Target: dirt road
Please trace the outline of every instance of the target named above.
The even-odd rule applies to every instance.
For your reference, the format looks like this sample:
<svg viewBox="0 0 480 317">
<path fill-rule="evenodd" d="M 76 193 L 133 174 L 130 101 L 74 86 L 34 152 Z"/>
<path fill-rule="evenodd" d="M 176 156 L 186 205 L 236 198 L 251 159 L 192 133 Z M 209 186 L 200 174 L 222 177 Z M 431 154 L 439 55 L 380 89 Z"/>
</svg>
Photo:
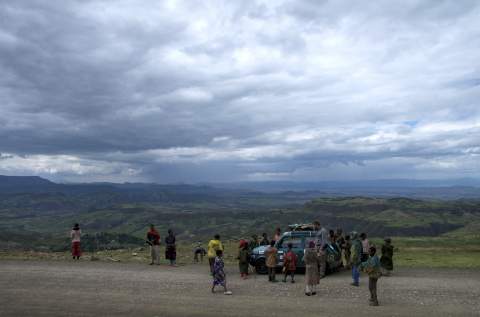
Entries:
<svg viewBox="0 0 480 317">
<path fill-rule="evenodd" d="M 216 294 L 210 294 L 210 279 L 206 265 L 173 267 L 136 264 L 90 262 L 7 261 L 3 259 L 0 263 L 0 316 L 156 316 L 160 317 L 177 316 L 240 316 L 244 317 L 263 316 L 439 316 L 480 316 L 480 271 L 408 269 L 400 269 L 393 277 L 383 277 L 379 282 L 380 307 L 370 307 L 367 303 L 368 295 L 367 282 L 364 277 L 359 288 L 349 286 L 350 280 L 348 272 L 331 275 L 321 281 L 319 294 L 313 298 L 305 296 L 303 290 L 303 275 L 297 275 L 297 284 L 283 283 L 269 284 L 264 276 L 254 276 L 246 281 L 240 280 L 235 265 L 227 268 L 229 285 L 234 294 L 226 297 L 220 291 Z"/>
</svg>

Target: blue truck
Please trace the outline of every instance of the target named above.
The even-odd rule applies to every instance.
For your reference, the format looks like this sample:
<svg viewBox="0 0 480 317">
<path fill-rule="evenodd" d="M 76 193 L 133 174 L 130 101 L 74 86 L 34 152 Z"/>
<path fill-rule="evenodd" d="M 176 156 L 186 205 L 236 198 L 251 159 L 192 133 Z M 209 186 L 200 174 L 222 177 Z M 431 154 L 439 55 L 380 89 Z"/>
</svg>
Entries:
<svg viewBox="0 0 480 317">
<path fill-rule="evenodd" d="M 311 226 L 305 225 L 289 225 L 291 231 L 285 232 L 277 242 L 275 245 L 278 251 L 277 256 L 277 268 L 281 268 L 283 265 L 283 256 L 287 251 L 289 242 L 293 245 L 293 250 L 297 256 L 297 269 L 301 270 L 305 268 L 305 264 L 303 261 L 304 250 L 311 240 L 315 242 L 317 233 Z M 328 243 L 325 250 L 326 254 L 326 272 L 329 273 L 333 272 L 339 269 L 342 264 L 341 253 L 339 247 L 335 244 Z M 249 261 L 251 265 L 255 268 L 256 272 L 260 274 L 266 274 L 267 272 L 265 253 L 265 249 L 269 246 L 259 246 L 252 250 Z"/>
</svg>

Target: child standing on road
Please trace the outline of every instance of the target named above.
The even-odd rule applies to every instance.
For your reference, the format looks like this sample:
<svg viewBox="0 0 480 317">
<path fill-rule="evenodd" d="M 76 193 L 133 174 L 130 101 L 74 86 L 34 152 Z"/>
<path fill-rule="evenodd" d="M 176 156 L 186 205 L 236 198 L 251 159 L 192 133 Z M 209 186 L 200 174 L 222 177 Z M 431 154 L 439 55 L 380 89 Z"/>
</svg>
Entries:
<svg viewBox="0 0 480 317">
<path fill-rule="evenodd" d="M 382 275 L 389 276 L 390 276 L 391 272 L 393 269 L 393 259 L 394 247 L 391 243 L 391 239 L 389 238 L 385 238 L 385 242 L 382 246 L 381 250 L 382 254 L 380 260 L 382 268 Z"/>
<path fill-rule="evenodd" d="M 239 249 L 239 254 L 237 258 L 239 261 L 239 271 L 240 269 L 241 278 L 246 279 L 248 278 L 249 261 L 248 263 L 249 255 L 248 244 L 245 240 L 241 240 L 240 242 Z"/>
<path fill-rule="evenodd" d="M 319 257 L 315 248 L 315 241 L 310 241 L 307 248 L 304 251 L 304 255 L 303 260 L 305 264 L 305 285 L 306 283 L 305 291 L 305 295 L 309 296 L 316 295 L 316 288 L 319 283 L 320 278 L 319 271 Z"/>
<path fill-rule="evenodd" d="M 376 253 L 376 249 L 373 245 L 369 249 L 369 257 L 367 261 L 362 263 L 361 267 L 369 276 L 370 306 L 378 306 L 377 291 L 377 284 L 378 280 L 381 276 L 381 270 L 380 261 Z"/>
<path fill-rule="evenodd" d="M 275 275 L 276 266 L 277 262 L 277 250 L 275 247 L 275 242 L 276 241 L 272 240 L 269 247 L 265 250 L 266 261 L 266 265 L 268 270 L 269 280 L 271 282 L 277 282 Z"/>
<path fill-rule="evenodd" d="M 212 290 L 211 288 L 212 293 L 215 293 L 215 286 L 219 285 L 223 286 L 225 295 L 232 295 L 232 292 L 231 292 L 227 290 L 226 281 L 226 275 L 224 271 L 224 262 L 222 257 L 223 255 L 223 251 L 221 250 L 217 250 L 216 252 L 216 256 L 214 260 L 213 269 L 213 279 Z"/>
<path fill-rule="evenodd" d="M 293 251 L 292 249 L 293 247 L 292 243 L 288 243 L 288 250 L 284 256 L 284 267 L 283 269 L 284 273 L 284 277 L 283 282 L 286 282 L 287 276 L 290 275 L 291 277 L 291 283 L 295 283 L 294 278 L 295 273 L 296 269 L 297 256 L 296 255 Z"/>
</svg>

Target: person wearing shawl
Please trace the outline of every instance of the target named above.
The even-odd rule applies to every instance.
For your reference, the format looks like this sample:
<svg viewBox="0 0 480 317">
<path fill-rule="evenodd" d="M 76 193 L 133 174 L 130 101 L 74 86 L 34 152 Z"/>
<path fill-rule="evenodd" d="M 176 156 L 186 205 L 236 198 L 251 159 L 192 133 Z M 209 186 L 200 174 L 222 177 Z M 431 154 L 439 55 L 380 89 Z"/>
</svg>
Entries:
<svg viewBox="0 0 480 317">
<path fill-rule="evenodd" d="M 284 265 L 283 269 L 284 271 L 284 275 L 283 282 L 286 282 L 287 276 L 291 275 L 291 283 L 295 283 L 294 278 L 296 267 L 297 257 L 295 253 L 292 249 L 293 249 L 293 245 L 292 243 L 288 243 L 288 249 L 285 255 L 284 256 Z"/>
<path fill-rule="evenodd" d="M 214 260 L 213 267 L 213 282 L 211 290 L 213 294 L 214 292 L 215 294 L 215 288 L 217 285 L 221 285 L 224 289 L 224 294 L 227 295 L 232 295 L 232 292 L 228 291 L 226 281 L 226 275 L 224 271 L 223 252 L 222 250 L 218 249 L 216 252 L 216 256 Z"/>
<path fill-rule="evenodd" d="M 391 243 L 391 239 L 389 238 L 385 238 L 384 241 L 385 242 L 382 246 L 381 250 L 382 254 L 380 260 L 382 268 L 382 271 L 383 275 L 388 276 L 390 275 L 392 270 L 393 270 L 393 259 L 394 247 Z"/>
<path fill-rule="evenodd" d="M 79 260 L 81 253 L 80 241 L 81 237 L 81 231 L 78 223 L 75 223 L 75 224 L 71 231 L 70 236 L 72 240 L 71 241 L 71 248 L 72 256 L 75 261 L 75 259 Z"/>
<path fill-rule="evenodd" d="M 174 234 L 172 229 L 170 229 L 169 228 L 167 237 L 165 239 L 166 248 L 165 251 L 165 258 L 170 261 L 170 266 L 175 266 L 176 264 L 176 238 Z"/>
<path fill-rule="evenodd" d="M 276 247 L 275 249 L 275 242 L 276 241 L 272 240 L 269 246 L 265 249 L 264 253 L 266 258 L 266 264 L 268 272 L 269 278 L 269 282 L 277 282 L 275 274 L 276 273 L 277 257 L 277 253 L 278 251 Z"/>
<path fill-rule="evenodd" d="M 239 253 L 237 258 L 239 262 L 239 268 L 241 276 L 241 278 L 246 279 L 248 278 L 249 262 L 248 263 L 249 257 L 248 243 L 244 240 L 242 240 L 244 239 L 240 240 L 239 249 Z"/>
<path fill-rule="evenodd" d="M 309 296 L 316 295 L 316 288 L 319 283 L 320 279 L 319 268 L 319 264 L 320 260 L 317 251 L 315 247 L 315 241 L 310 241 L 307 248 L 305 249 L 304 254 L 303 260 L 305 264 L 305 295 Z"/>
<path fill-rule="evenodd" d="M 352 241 L 350 260 L 350 263 L 352 271 L 352 276 L 353 282 L 350 284 L 353 286 L 359 286 L 359 280 L 360 276 L 359 267 L 361 263 L 361 258 L 363 249 L 362 246 L 362 242 L 360 241 L 358 233 L 354 231 L 354 232 L 351 233 Z"/>
<path fill-rule="evenodd" d="M 150 224 L 150 229 L 147 233 L 147 237 L 146 241 L 150 246 L 151 261 L 150 265 L 151 265 L 155 264 L 160 265 L 160 236 L 153 224 Z"/>
<path fill-rule="evenodd" d="M 370 297 L 369 301 L 371 306 L 377 306 L 379 305 L 377 297 L 377 284 L 378 280 L 381 276 L 381 268 L 380 261 L 376 253 L 376 249 L 373 245 L 369 249 L 369 257 L 366 262 L 361 263 L 360 268 L 368 274 L 369 278 L 369 287 Z"/>
</svg>

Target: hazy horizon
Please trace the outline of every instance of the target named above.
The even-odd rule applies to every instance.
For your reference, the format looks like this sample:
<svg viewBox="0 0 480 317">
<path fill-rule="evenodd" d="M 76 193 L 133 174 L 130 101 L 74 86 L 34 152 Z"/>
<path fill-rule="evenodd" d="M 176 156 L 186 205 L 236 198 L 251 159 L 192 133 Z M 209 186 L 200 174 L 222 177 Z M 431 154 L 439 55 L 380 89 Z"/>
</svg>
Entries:
<svg viewBox="0 0 480 317">
<path fill-rule="evenodd" d="M 102 1 L 0 1 L 0 141 L 0 175 L 38 175 L 57 182 L 111 182 L 210 183 L 254 181 L 286 181 L 301 182 L 403 179 L 433 180 L 480 179 L 480 58 L 480 1 L 410 1 L 406 2 L 310 1 L 162 1 L 158 2 L 121 0 L 113 3 Z"/>
</svg>

